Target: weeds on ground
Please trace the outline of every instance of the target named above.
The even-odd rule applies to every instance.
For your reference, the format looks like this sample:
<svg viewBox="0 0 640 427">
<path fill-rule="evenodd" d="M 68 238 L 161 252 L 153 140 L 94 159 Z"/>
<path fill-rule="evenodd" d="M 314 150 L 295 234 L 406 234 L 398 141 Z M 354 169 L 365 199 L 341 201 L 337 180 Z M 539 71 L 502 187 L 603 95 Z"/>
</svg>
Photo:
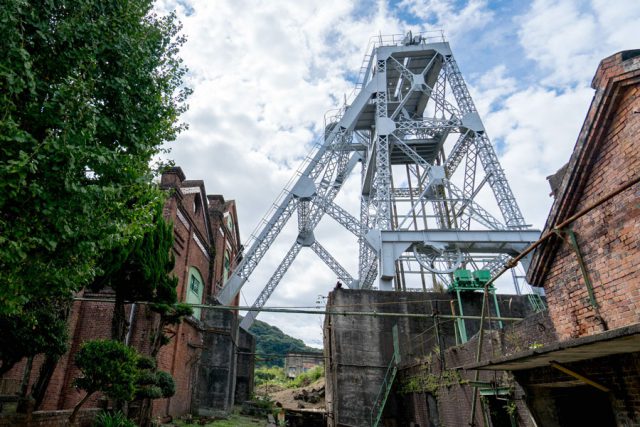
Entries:
<svg viewBox="0 0 640 427">
<path fill-rule="evenodd" d="M 127 418 L 123 413 L 118 411 L 114 412 L 107 412 L 103 411 L 98 414 L 95 418 L 92 425 L 94 427 L 136 427 L 135 423 Z"/>
<path fill-rule="evenodd" d="M 262 417 L 261 418 L 242 415 L 239 412 L 239 408 L 235 408 L 232 414 L 231 413 L 227 419 L 217 420 L 204 424 L 205 427 L 251 427 L 264 426 L 266 418 Z M 188 424 L 184 420 L 180 420 L 166 426 L 166 427 L 171 426 L 185 427 L 189 426 L 193 427 L 200 426 L 196 417 L 195 419 Z"/>
<path fill-rule="evenodd" d="M 316 367 L 295 377 L 293 380 L 290 380 L 287 388 L 296 388 L 305 387 L 316 381 L 320 378 L 324 376 L 324 366 L 317 366 Z"/>
<path fill-rule="evenodd" d="M 321 365 L 314 368 L 297 376 L 293 379 L 287 378 L 283 368 L 277 367 L 262 367 L 255 370 L 255 377 L 256 387 L 262 387 L 275 386 L 279 388 L 298 388 L 307 386 L 324 376 L 324 369 Z"/>
</svg>

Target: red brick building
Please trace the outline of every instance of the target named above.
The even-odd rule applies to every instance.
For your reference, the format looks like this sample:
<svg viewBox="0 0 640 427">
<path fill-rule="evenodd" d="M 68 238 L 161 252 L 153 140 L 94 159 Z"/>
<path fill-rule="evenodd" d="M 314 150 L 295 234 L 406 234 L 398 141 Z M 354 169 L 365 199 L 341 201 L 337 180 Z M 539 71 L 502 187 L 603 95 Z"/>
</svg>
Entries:
<svg viewBox="0 0 640 427">
<path fill-rule="evenodd" d="M 214 302 L 216 292 L 241 258 L 241 247 L 235 201 L 225 201 L 221 195 L 207 196 L 203 181 L 187 180 L 181 168 L 173 168 L 161 176 L 161 188 L 171 193 L 164 207 L 164 217 L 174 225 L 174 243 L 175 265 L 173 273 L 178 279 L 177 295 L 180 301 L 201 304 Z M 202 406 L 222 411 L 230 409 L 235 392 L 236 350 L 229 338 L 239 336 L 237 314 L 233 312 L 225 312 L 210 320 L 206 310 L 195 309 L 194 314 L 173 328 L 171 342 L 162 348 L 158 356 L 158 368 L 172 374 L 176 384 L 176 393 L 172 398 L 155 401 L 153 413 L 157 416 L 171 415 L 177 416 L 196 411 Z M 73 387 L 73 380 L 81 374 L 73 363 L 74 355 L 84 341 L 100 338 L 109 338 L 113 306 L 112 302 L 76 301 L 73 306 L 69 321 L 71 341 L 69 352 L 60 359 L 48 386 L 45 399 L 40 410 L 71 409 L 84 394 Z M 126 342 L 144 354 L 149 352 L 150 337 L 157 318 L 144 304 L 127 305 L 127 315 L 130 326 Z M 198 388 L 198 376 L 205 367 L 213 371 L 223 369 L 227 379 L 218 386 L 222 399 Z M 20 363 L 3 377 L 5 384 L 16 383 L 23 377 L 24 363 Z M 113 293 L 108 290 L 96 294 L 84 289 L 78 297 L 113 299 Z M 224 355 L 222 362 L 212 368 L 203 355 Z M 43 357 L 39 356 L 35 359 L 31 381 L 37 376 Z M 242 337 L 250 353 L 253 343 L 252 336 Z M 97 404 L 97 397 L 84 406 L 91 407 Z M 243 378 L 244 383 L 253 384 L 251 378 Z M 216 335 L 226 338 L 215 341 Z M 242 362 L 252 364 L 252 358 Z M 252 373 L 252 369 L 243 370 Z"/>
<path fill-rule="evenodd" d="M 511 371 L 524 391 L 524 401 L 539 426 L 595 425 L 600 426 L 640 426 L 640 117 L 640 49 L 614 54 L 601 62 L 592 83 L 596 92 L 568 165 L 556 178 L 556 197 L 543 233 L 554 233 L 534 253 L 528 276 L 529 283 L 545 288 L 548 305 L 548 316 L 537 323 L 541 328 L 527 330 L 536 323 L 526 321 L 511 330 L 525 345 L 478 364 L 481 369 Z"/>
</svg>

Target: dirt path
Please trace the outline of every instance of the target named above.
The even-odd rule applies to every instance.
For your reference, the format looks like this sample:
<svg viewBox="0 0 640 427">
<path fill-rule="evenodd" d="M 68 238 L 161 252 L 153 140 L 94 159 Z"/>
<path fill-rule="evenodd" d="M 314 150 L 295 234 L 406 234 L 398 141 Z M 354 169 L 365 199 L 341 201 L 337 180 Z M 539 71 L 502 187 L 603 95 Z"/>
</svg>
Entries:
<svg viewBox="0 0 640 427">
<path fill-rule="evenodd" d="M 325 400 L 324 395 L 325 379 L 321 378 L 307 386 L 298 388 L 288 389 L 273 390 L 273 385 L 271 390 L 265 390 L 261 388 L 256 392 L 259 394 L 268 394 L 274 402 L 279 402 L 285 409 L 325 409 Z"/>
</svg>

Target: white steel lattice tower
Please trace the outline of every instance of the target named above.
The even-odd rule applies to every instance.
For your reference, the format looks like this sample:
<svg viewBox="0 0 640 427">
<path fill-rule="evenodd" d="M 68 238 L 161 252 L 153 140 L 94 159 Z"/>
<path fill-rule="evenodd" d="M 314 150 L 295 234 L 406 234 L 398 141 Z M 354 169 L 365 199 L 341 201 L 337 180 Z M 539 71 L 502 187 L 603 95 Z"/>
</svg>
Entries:
<svg viewBox="0 0 640 427">
<path fill-rule="evenodd" d="M 283 194 L 248 247 L 244 257 L 218 295 L 219 303 L 230 304 L 293 214 L 297 212 L 299 234 L 254 304 L 253 308 L 262 308 L 302 248 L 309 247 L 331 268 L 341 282 L 352 288 L 405 289 L 419 282 L 424 290 L 449 284 L 453 271 L 462 266 L 496 271 L 509 259 L 538 238 L 539 232 L 528 229 L 449 46 L 442 33 L 377 37 L 370 42 L 353 99 L 326 123 L 324 140 L 312 156 L 305 161 L 292 184 Z M 316 239 L 313 230 L 326 213 L 358 238 L 359 248 L 359 270 L 355 279 Z M 361 168 L 360 214 L 358 219 L 335 203 L 334 199 L 358 164 Z M 241 324 L 247 330 L 258 313 L 250 311 Z M 492 204 L 499 219 L 482 206 L 479 200 Z"/>
</svg>

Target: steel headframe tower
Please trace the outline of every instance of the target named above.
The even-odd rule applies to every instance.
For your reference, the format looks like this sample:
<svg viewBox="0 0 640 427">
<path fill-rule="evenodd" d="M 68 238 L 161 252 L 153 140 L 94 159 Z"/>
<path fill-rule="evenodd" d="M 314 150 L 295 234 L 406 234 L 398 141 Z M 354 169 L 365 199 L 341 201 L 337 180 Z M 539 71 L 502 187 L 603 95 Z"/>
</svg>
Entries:
<svg viewBox="0 0 640 427">
<path fill-rule="evenodd" d="M 334 271 L 338 279 L 351 288 L 371 288 L 375 285 L 381 290 L 406 289 L 421 281 L 423 291 L 449 284 L 452 271 L 462 266 L 496 271 L 511 257 L 538 238 L 539 232 L 528 229 L 450 48 L 441 32 L 401 36 L 384 36 L 373 38 L 365 56 L 353 99 L 326 122 L 324 141 L 299 169 L 296 178 L 274 205 L 241 261 L 218 295 L 219 303 L 229 304 L 238 293 L 285 225 L 297 210 L 299 235 L 253 305 L 257 309 L 264 305 L 302 248 L 309 247 Z M 359 271 L 356 279 L 316 240 L 313 230 L 326 213 L 359 239 Z M 357 165 L 361 165 L 360 213 L 358 219 L 335 203 L 334 199 Z M 495 201 L 494 212 L 501 214 L 501 220 L 480 205 L 476 199 Z M 251 310 L 240 325 L 247 330 L 259 312 Z"/>
</svg>

